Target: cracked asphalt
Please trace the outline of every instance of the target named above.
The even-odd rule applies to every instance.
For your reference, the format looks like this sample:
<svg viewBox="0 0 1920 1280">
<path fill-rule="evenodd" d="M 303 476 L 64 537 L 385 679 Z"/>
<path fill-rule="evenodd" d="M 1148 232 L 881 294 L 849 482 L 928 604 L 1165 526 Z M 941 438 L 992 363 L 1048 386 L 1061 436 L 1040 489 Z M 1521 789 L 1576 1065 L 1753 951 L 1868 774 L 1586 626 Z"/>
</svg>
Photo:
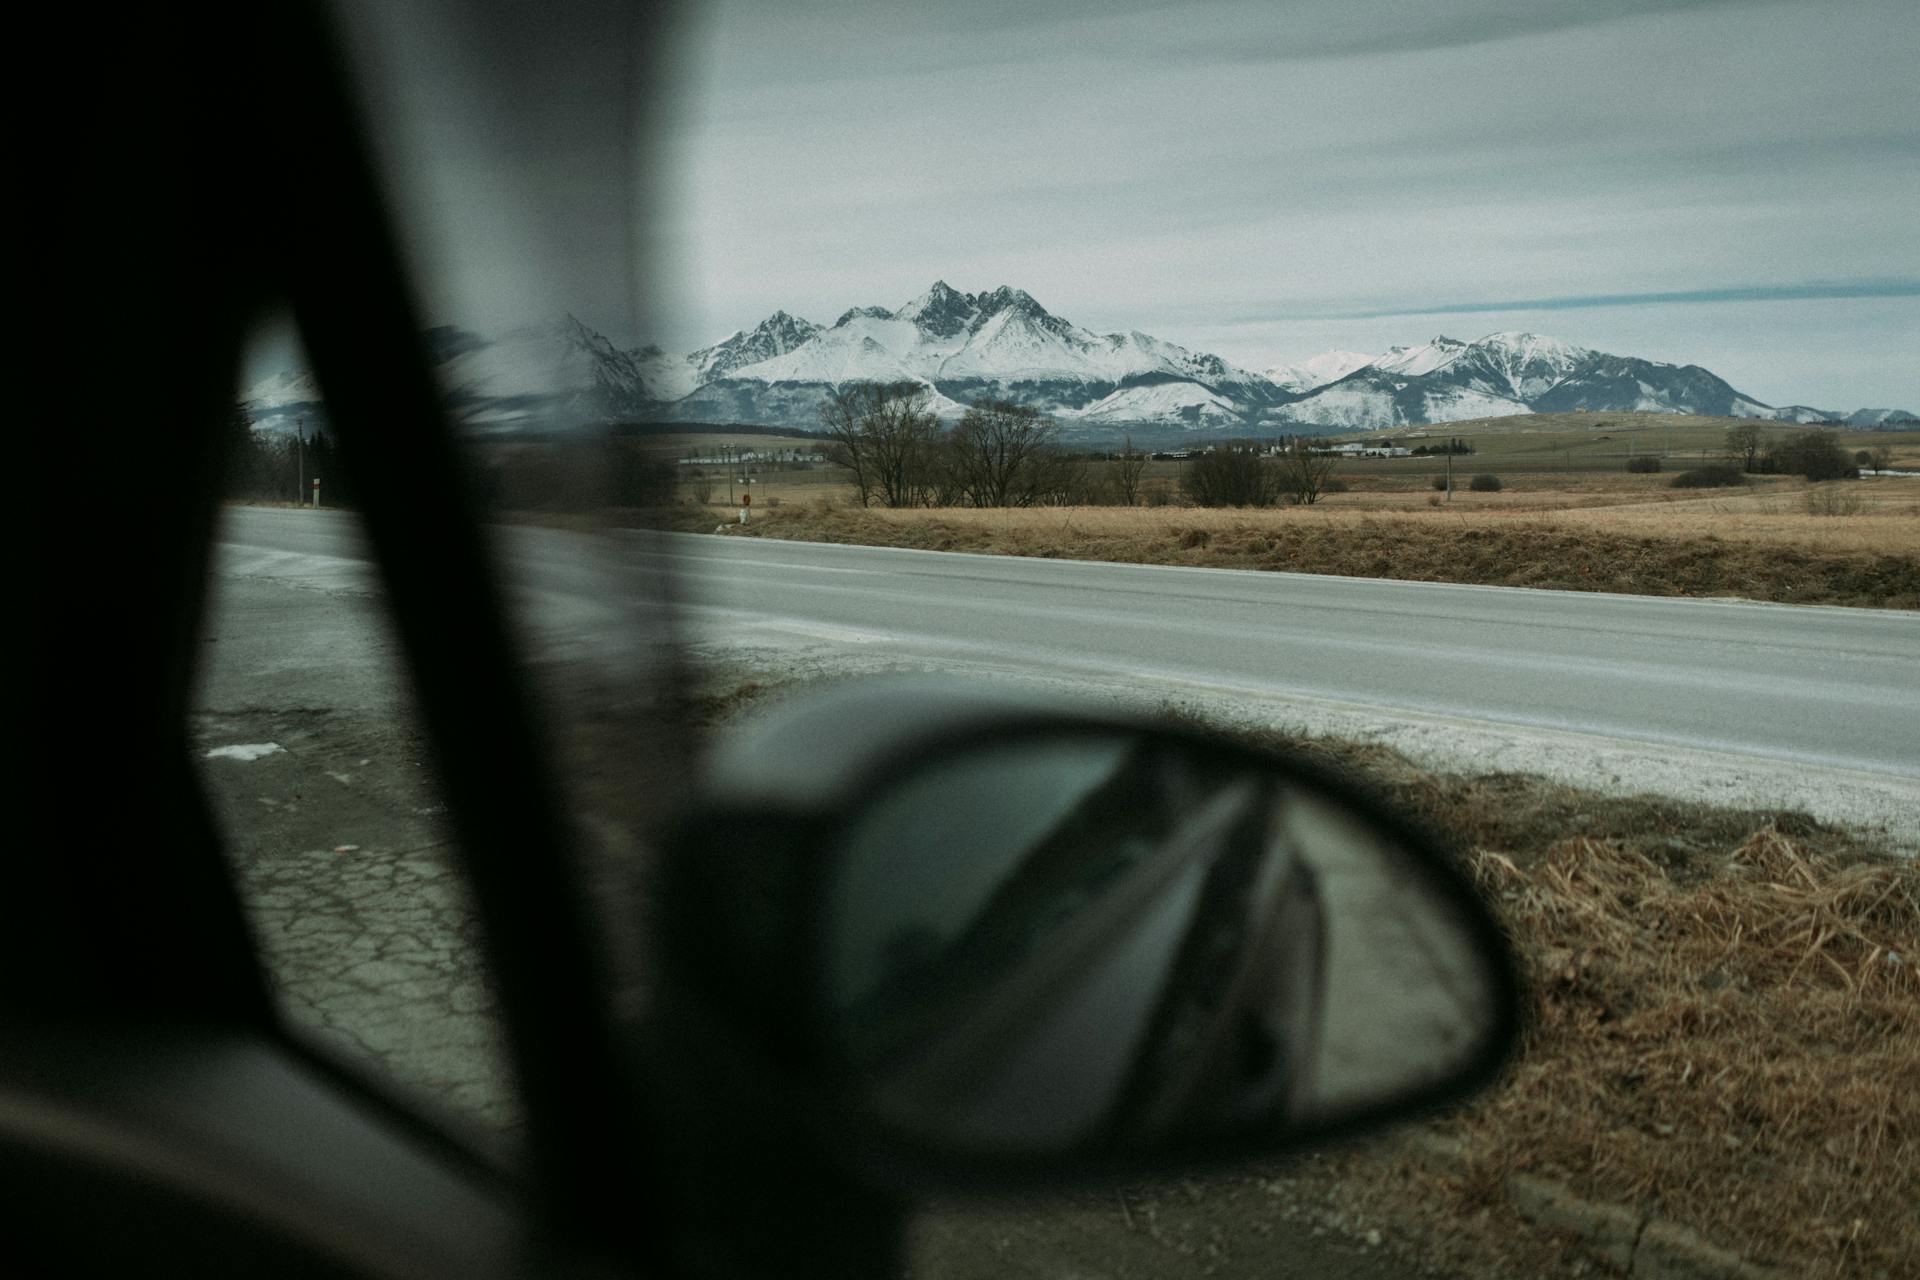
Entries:
<svg viewBox="0 0 1920 1280">
<path fill-rule="evenodd" d="M 202 639 L 206 662 L 190 727 L 197 763 L 229 843 L 230 862 L 280 1010 L 292 1026 L 401 1084 L 496 1131 L 512 1132 L 520 1116 L 481 955 L 477 918 L 451 857 L 442 807 L 422 738 L 405 715 L 398 659 L 378 607 L 358 586 L 221 577 Z M 270 745 L 274 752 L 213 755 L 221 747 Z"/>
</svg>

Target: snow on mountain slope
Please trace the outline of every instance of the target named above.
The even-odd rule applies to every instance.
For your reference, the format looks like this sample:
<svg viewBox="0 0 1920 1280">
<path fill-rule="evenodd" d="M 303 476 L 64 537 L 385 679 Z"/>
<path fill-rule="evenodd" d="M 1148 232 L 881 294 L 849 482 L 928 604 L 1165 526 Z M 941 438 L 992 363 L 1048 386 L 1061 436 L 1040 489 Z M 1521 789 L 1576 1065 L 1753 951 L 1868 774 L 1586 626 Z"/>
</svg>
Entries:
<svg viewBox="0 0 1920 1280">
<path fill-rule="evenodd" d="M 813 383 L 833 386 L 852 381 L 926 381 L 926 361 L 899 333 L 901 323 L 861 317 L 847 325 L 836 327 L 816 340 L 788 353 L 733 371 L 728 380 L 773 383 Z"/>
<path fill-rule="evenodd" d="M 680 356 L 665 352 L 656 345 L 648 345 L 636 351 L 633 356 L 644 388 L 646 399 L 652 401 L 673 401 L 688 395 L 706 381 L 690 356 Z"/>
<path fill-rule="evenodd" d="M 780 355 L 730 369 L 729 381 L 833 386 L 852 380 L 921 379 L 965 399 L 1013 395 L 1049 409 L 1071 410 L 1087 407 L 1134 380 L 1173 378 L 1257 405 L 1276 398 L 1273 388 L 1259 375 L 1139 332 L 1099 335 L 1051 314 L 1026 291 L 1006 286 L 978 294 L 964 294 L 937 280 L 929 290 L 893 311 L 877 307 L 851 308 L 835 324 Z"/>
<path fill-rule="evenodd" d="M 1336 381 L 1373 362 L 1376 357 L 1352 351 L 1330 350 L 1294 364 L 1278 366 L 1264 371 L 1264 377 L 1286 393 L 1301 394 Z"/>
<path fill-rule="evenodd" d="M 1527 412 L 1642 411 L 1732 416 L 1771 416 L 1773 409 L 1742 394 L 1705 369 L 1607 354 L 1531 333 L 1503 331 L 1468 343 L 1442 336 L 1421 347 L 1397 348 L 1351 374 L 1286 404 L 1277 412 L 1293 420 L 1331 425 L 1395 425 Z"/>
<path fill-rule="evenodd" d="M 1488 394 L 1467 388 L 1439 388 L 1421 391 L 1422 399 L 1419 411 L 1407 414 L 1404 420 L 1410 423 L 1431 423 L 1483 417 L 1515 416 L 1534 412 L 1533 407 L 1521 400 Z"/>
<path fill-rule="evenodd" d="M 1841 424 L 1855 428 L 1874 429 L 1887 424 L 1904 424 L 1916 421 L 1916 415 L 1910 410 L 1861 408 L 1850 413 L 1845 411 L 1825 410 L 1803 405 L 1789 405 L 1753 414 L 1758 417 L 1770 417 L 1776 420 L 1801 424 Z"/>
<path fill-rule="evenodd" d="M 1284 419 L 1305 424 L 1360 430 L 1480 417 L 1511 416 L 1535 411 L 1525 402 L 1465 388 L 1430 383 L 1418 378 L 1392 378 L 1367 369 L 1321 389 L 1277 411 Z"/>
<path fill-rule="evenodd" d="M 941 360 L 934 373 L 945 379 L 980 379 L 1001 382 L 1065 379 L 1089 382 L 1110 382 L 1127 361 L 1109 358 L 1120 351 L 1093 334 L 1054 317 L 1022 291 L 1012 291 L 1016 295 L 984 313 L 971 325 L 964 345 Z"/>
<path fill-rule="evenodd" d="M 1493 395 L 1529 401 L 1547 393 L 1599 354 L 1552 338 L 1524 332 L 1504 332 L 1478 339 L 1454 355 L 1444 366 L 1449 381 Z"/>
<path fill-rule="evenodd" d="M 1894 422 L 1910 422 L 1915 420 L 1916 415 L 1911 410 L 1862 408 L 1845 417 L 1846 424 L 1854 427 L 1875 428 Z"/>
<path fill-rule="evenodd" d="M 698 386 L 729 374 L 736 369 L 780 356 L 801 346 L 822 332 L 822 326 L 779 309 L 750 332 L 738 331 L 725 340 L 694 352 L 683 358 L 694 380 L 686 389 L 662 398 L 677 399 Z"/>
<path fill-rule="evenodd" d="M 909 320 L 897 320 L 881 308 L 864 308 L 846 313 L 834 326 L 821 331 L 804 343 L 778 355 L 730 370 L 728 378 L 773 383 L 812 382 L 832 384 L 852 380 L 924 379 L 935 373 L 944 357 L 964 345 L 962 337 L 930 340 Z"/>
<path fill-rule="evenodd" d="M 1178 421 L 1209 425 L 1229 423 L 1241 419 L 1241 408 L 1221 395 L 1192 382 L 1163 382 L 1121 388 L 1082 409 L 1067 412 L 1060 415 L 1090 424 L 1108 423 Z"/>
<path fill-rule="evenodd" d="M 1803 405 L 1789 405 L 1775 408 L 1768 413 L 1758 416 L 1769 417 L 1779 421 L 1807 424 L 1832 422 L 1841 420 L 1846 415 Z"/>
<path fill-rule="evenodd" d="M 1405 377 L 1424 376 L 1443 368 L 1465 350 L 1468 344 L 1459 340 L 1443 336 L 1437 336 L 1427 344 L 1415 347 L 1394 346 L 1386 353 L 1372 361 L 1368 368 L 1383 373 Z"/>
<path fill-rule="evenodd" d="M 939 281 L 900 307 L 853 306 L 828 327 L 778 310 L 754 327 L 682 357 L 651 346 L 625 350 L 571 316 L 514 330 L 491 340 L 449 325 L 422 335 L 457 414 L 470 424 L 563 426 L 642 421 L 715 421 L 817 427 L 821 405 L 835 389 L 856 381 L 910 381 L 927 388 L 933 410 L 951 420 L 982 399 L 1006 399 L 1086 426 L 1133 422 L 1210 427 L 1363 429 L 1535 412 L 1640 410 L 1817 421 L 1845 417 L 1797 405 L 1777 410 L 1744 395 L 1704 368 L 1612 355 L 1530 332 L 1498 332 L 1470 342 L 1440 335 L 1422 346 L 1392 348 L 1376 358 L 1337 350 L 1261 374 L 1138 331 L 1099 334 L 1054 315 L 1024 290 L 1006 286 L 970 295 Z M 318 414 L 318 389 L 303 371 L 293 370 L 255 382 L 243 392 L 256 425 L 287 429 Z M 1848 421 L 1868 426 L 1910 415 L 1890 410 L 1859 410 Z"/>
</svg>

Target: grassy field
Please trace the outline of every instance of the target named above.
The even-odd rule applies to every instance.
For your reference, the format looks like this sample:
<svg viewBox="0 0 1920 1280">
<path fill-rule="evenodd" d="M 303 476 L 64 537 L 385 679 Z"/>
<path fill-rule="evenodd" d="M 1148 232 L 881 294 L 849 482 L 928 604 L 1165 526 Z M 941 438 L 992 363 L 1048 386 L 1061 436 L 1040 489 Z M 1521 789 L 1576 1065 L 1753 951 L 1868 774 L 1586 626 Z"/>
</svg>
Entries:
<svg viewBox="0 0 1920 1280">
<path fill-rule="evenodd" d="M 1920 478 L 1886 477 L 1816 486 L 1775 477 L 1744 490 L 1674 491 L 1622 474 L 1603 485 L 1523 488 L 1488 494 L 1455 494 L 1452 504 L 1429 505 L 1434 494 L 1403 490 L 1350 491 L 1312 506 L 1257 510 L 1184 508 L 860 509 L 828 484 L 757 487 L 754 520 L 744 528 L 732 522 L 732 508 L 683 505 L 669 513 L 677 528 L 706 532 L 725 524 L 728 534 L 1012 555 L 1269 570 L 1661 595 L 1719 596 L 1801 603 L 1920 608 Z M 1851 515 L 1822 515 L 1809 511 L 1831 493 L 1859 506 Z"/>
<path fill-rule="evenodd" d="M 1752 476 L 1738 488 L 1680 491 L 1671 480 L 1684 467 L 1723 459 L 1729 419 L 1647 414 L 1570 414 L 1479 420 L 1394 435 L 1401 444 L 1462 438 L 1477 451 L 1452 458 L 1453 492 L 1435 492 L 1447 458 L 1343 459 L 1333 491 L 1311 507 L 1204 509 L 1186 505 L 1182 481 L 1187 462 L 1163 458 L 1146 464 L 1141 506 L 1096 505 L 1018 509 L 861 509 L 845 471 L 813 460 L 814 441 L 753 433 L 652 435 L 627 445 L 672 464 L 677 500 L 669 509 L 617 513 L 615 517 L 692 531 L 989 553 L 1663 595 L 1718 596 L 1798 603 L 1920 608 L 1920 476 L 1878 475 L 1817 485 L 1789 476 Z M 587 453 L 551 460 L 545 472 L 504 470 L 520 487 L 495 498 L 502 515 L 555 523 L 572 495 L 590 491 L 601 460 Z M 1889 447 L 1895 471 L 1920 471 L 1920 432 L 1842 432 L 1845 449 Z M 1087 460 L 1088 493 L 1110 492 L 1112 462 Z M 721 446 L 803 456 L 722 461 Z M 1659 473 L 1627 472 L 1628 457 L 1660 456 Z M 1469 481 L 1483 472 L 1501 479 L 1498 492 L 1473 492 Z M 755 519 L 743 528 L 734 514 L 750 494 Z M 1768 422 L 1767 433 L 1785 436 L 1797 428 Z"/>
<path fill-rule="evenodd" d="M 1920 867 L 1798 814 L 1735 811 L 1645 797 L 1608 797 L 1517 775 L 1435 775 L 1380 747 L 1305 743 L 1337 765 L 1369 779 L 1456 842 L 1522 955 L 1532 1002 L 1523 1054 L 1501 1087 L 1445 1124 L 1466 1143 L 1469 1171 L 1443 1179 L 1401 1168 L 1431 1203 L 1465 1218 L 1517 1172 L 1546 1173 L 1601 1201 L 1651 1205 L 1722 1243 L 1807 1276 L 1915 1275 L 1920 1251 L 1920 1091 Z M 1274 745 L 1303 746 L 1278 734 Z"/>
<path fill-rule="evenodd" d="M 1755 425 L 1769 438 L 1782 438 L 1802 429 L 1788 424 L 1666 414 L 1580 414 L 1527 415 L 1473 420 L 1428 427 L 1338 437 L 1344 441 L 1393 441 L 1404 446 L 1436 445 L 1457 437 L 1475 450 L 1451 459 L 1456 488 L 1463 489 L 1474 473 L 1497 473 L 1509 489 L 1532 494 L 1531 500 L 1559 504 L 1567 495 L 1602 501 L 1618 494 L 1655 493 L 1670 486 L 1674 472 L 1726 458 L 1726 434 L 1733 425 Z M 1449 462 L 1444 456 L 1342 459 L 1337 474 L 1343 482 L 1364 493 L 1430 492 L 1433 479 L 1446 475 Z M 812 442 L 743 433 L 737 436 L 667 435 L 648 438 L 644 447 L 669 457 L 709 456 L 720 444 L 770 451 L 812 448 Z M 798 488 L 817 494 L 819 486 L 847 485 L 844 473 L 825 467 L 799 471 L 752 463 L 735 473 L 752 473 L 756 495 L 765 484 L 768 496 L 785 498 Z M 1920 470 L 1920 432 L 1838 431 L 1835 438 L 1848 453 L 1880 447 L 1892 449 L 1895 469 Z M 1158 489 L 1175 502 L 1186 462 L 1162 459 L 1148 462 L 1143 478 L 1149 491 Z M 1651 455 L 1660 459 L 1662 471 L 1649 474 L 1627 473 L 1627 460 Z M 727 469 L 709 464 L 700 468 L 724 483 Z"/>
</svg>

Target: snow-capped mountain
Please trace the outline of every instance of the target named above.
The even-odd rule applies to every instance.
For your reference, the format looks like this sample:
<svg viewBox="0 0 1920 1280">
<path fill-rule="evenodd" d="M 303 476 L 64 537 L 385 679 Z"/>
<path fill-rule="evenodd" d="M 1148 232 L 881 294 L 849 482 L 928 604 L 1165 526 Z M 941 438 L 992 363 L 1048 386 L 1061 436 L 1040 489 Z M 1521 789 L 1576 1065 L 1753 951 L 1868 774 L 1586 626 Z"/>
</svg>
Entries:
<svg viewBox="0 0 1920 1280">
<path fill-rule="evenodd" d="M 1847 426 L 1857 429 L 1904 428 L 1920 422 L 1920 417 L 1911 410 L 1864 408 L 1850 412 L 1842 410 L 1825 410 L 1803 405 L 1790 405 L 1771 410 L 1769 416 L 1776 420 L 1802 424 Z"/>
<path fill-rule="evenodd" d="M 756 326 L 683 356 L 652 346 L 624 349 L 572 316 L 514 329 L 492 340 L 450 325 L 427 331 L 424 340 L 460 417 L 472 427 L 552 428 L 634 421 L 736 422 L 815 428 L 822 403 L 838 388 L 855 381 L 911 381 L 927 388 L 930 408 L 951 421 L 980 399 L 1007 399 L 1044 411 L 1069 428 L 1099 429 L 1134 424 L 1223 430 L 1356 430 L 1538 412 L 1654 411 L 1872 425 L 1913 416 L 1897 409 L 1831 413 L 1796 405 L 1776 410 L 1742 394 L 1706 369 L 1614 355 L 1531 333 L 1497 333 L 1470 342 L 1444 336 L 1370 357 L 1339 350 L 1260 374 L 1140 332 L 1098 334 L 1056 316 L 1023 290 L 1006 286 L 970 295 L 939 281 L 900 307 L 854 306 L 827 326 L 778 310 Z M 318 391 L 309 375 L 291 370 L 262 380 L 244 392 L 257 426 L 285 428 L 321 419 Z"/>
<path fill-rule="evenodd" d="M 704 383 L 726 375 L 739 368 L 756 364 L 783 355 L 809 341 L 821 331 L 822 326 L 779 310 L 758 325 L 752 332 L 738 331 L 720 342 L 692 353 L 684 358 L 695 381 L 681 395 Z"/>
<path fill-rule="evenodd" d="M 1863 408 L 1850 414 L 1835 414 L 1832 419 L 1857 428 L 1873 429 L 1896 423 L 1912 423 L 1916 421 L 1916 415 L 1912 410 Z"/>
<path fill-rule="evenodd" d="M 838 387 L 855 380 L 910 381 L 926 385 L 935 412 L 955 418 L 973 401 L 988 398 L 1016 400 L 1068 420 L 1208 423 L 1242 421 L 1285 395 L 1261 375 L 1138 332 L 1099 335 L 1054 315 L 1023 290 L 1007 286 L 971 295 L 937 280 L 926 292 L 894 309 L 876 306 L 852 307 L 827 328 L 800 321 L 785 333 L 801 337 L 756 362 L 736 362 L 666 408 L 673 419 L 773 421 L 803 426 L 816 424 L 818 406 Z M 792 321 L 779 312 L 767 324 Z"/>
<path fill-rule="evenodd" d="M 1607 354 L 1531 333 L 1505 331 L 1468 342 L 1441 335 L 1423 346 L 1394 348 L 1342 378 L 1295 398 L 1279 412 L 1293 421 L 1345 428 L 1382 427 L 1539 412 L 1602 411 L 1649 411 L 1744 417 L 1772 417 L 1773 408 L 1742 394 L 1706 369 Z"/>
</svg>

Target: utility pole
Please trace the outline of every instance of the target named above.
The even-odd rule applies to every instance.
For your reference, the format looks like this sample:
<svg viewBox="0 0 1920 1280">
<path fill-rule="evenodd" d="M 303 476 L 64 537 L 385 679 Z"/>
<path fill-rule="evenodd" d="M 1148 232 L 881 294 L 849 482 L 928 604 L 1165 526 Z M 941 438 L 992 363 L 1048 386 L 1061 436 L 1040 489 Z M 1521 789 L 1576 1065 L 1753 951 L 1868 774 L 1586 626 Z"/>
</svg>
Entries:
<svg viewBox="0 0 1920 1280">
<path fill-rule="evenodd" d="M 296 502 L 304 506 L 306 502 L 306 486 L 304 470 L 304 415 L 296 418 L 297 452 L 298 460 L 297 469 Z"/>
<path fill-rule="evenodd" d="M 1446 502 L 1450 504 L 1453 490 L 1453 462 L 1455 441 L 1450 439 L 1447 447 L 1446 478 Z"/>
<path fill-rule="evenodd" d="M 727 467 L 729 488 L 729 505 L 735 505 L 734 474 L 734 460 L 737 450 L 732 446 L 724 444 L 720 446 L 722 458 Z"/>
</svg>

